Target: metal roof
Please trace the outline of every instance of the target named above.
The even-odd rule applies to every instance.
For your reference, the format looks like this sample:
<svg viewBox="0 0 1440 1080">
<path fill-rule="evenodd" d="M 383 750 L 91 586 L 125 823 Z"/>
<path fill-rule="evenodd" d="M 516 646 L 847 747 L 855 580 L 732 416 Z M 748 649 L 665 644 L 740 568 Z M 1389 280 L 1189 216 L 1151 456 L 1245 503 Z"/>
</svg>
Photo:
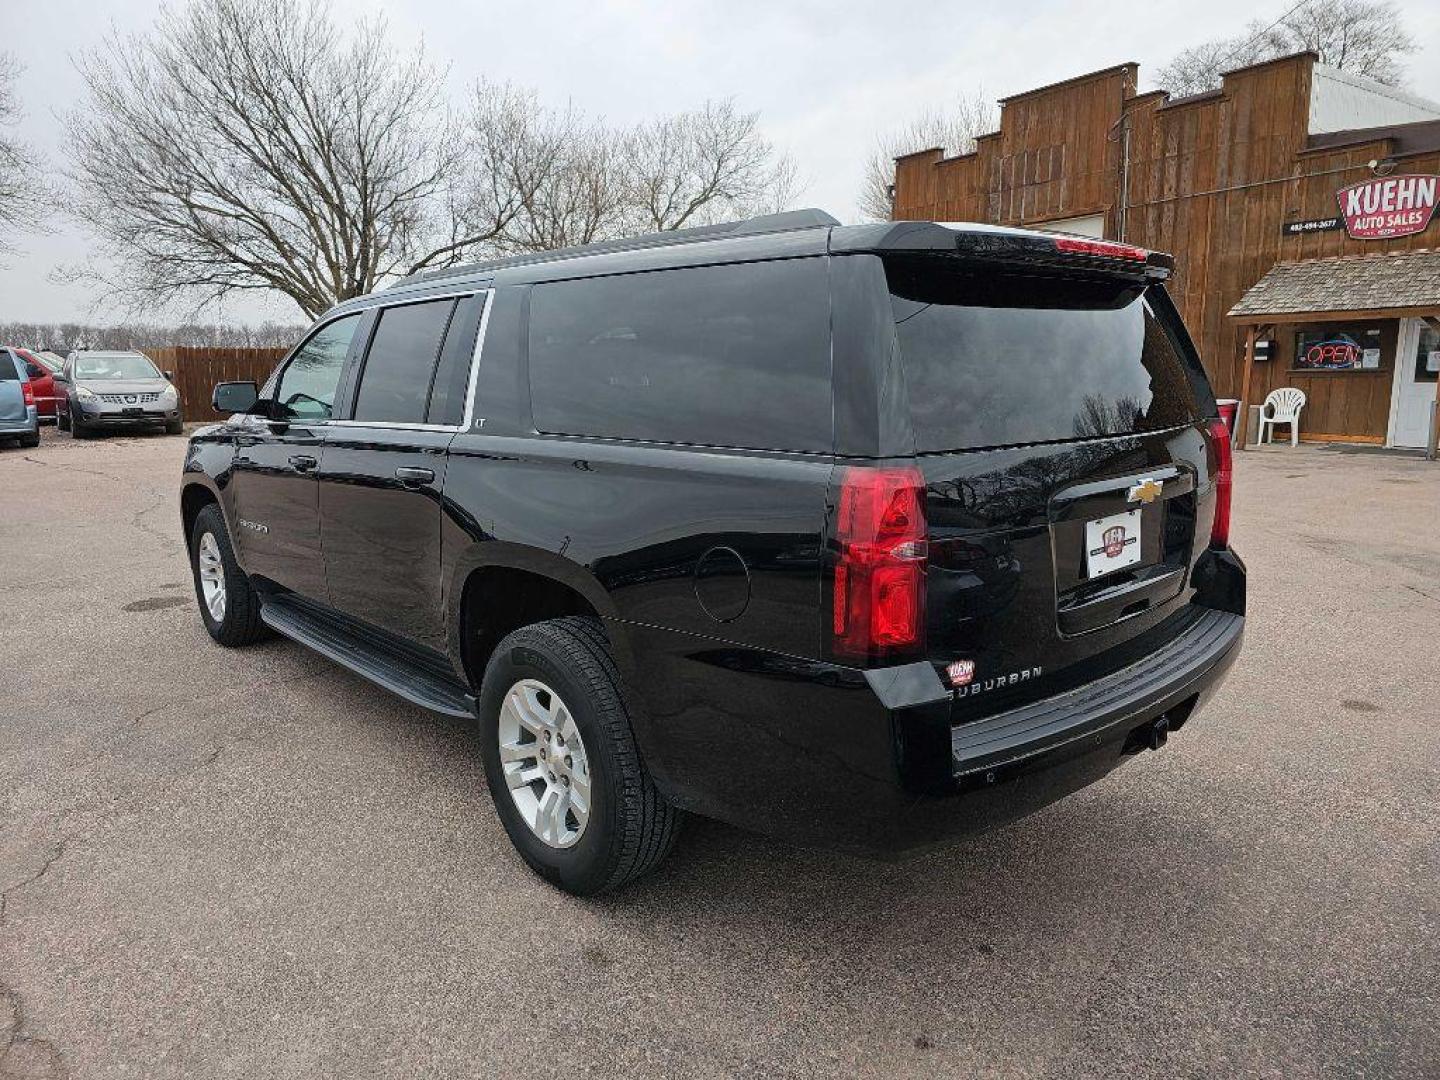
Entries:
<svg viewBox="0 0 1440 1080">
<path fill-rule="evenodd" d="M 1393 311 L 1400 309 L 1428 309 L 1440 313 L 1440 250 L 1422 249 L 1414 251 L 1386 254 L 1344 256 L 1278 263 L 1256 282 L 1229 312 L 1230 317 L 1254 317 L 1338 312 Z"/>
</svg>

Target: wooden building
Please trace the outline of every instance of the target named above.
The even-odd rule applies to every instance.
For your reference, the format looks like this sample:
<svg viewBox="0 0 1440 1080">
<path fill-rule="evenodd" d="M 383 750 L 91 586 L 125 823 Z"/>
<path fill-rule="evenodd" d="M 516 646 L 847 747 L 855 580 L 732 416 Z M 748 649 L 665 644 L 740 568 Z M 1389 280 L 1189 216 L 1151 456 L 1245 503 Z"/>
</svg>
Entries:
<svg viewBox="0 0 1440 1080">
<path fill-rule="evenodd" d="M 1180 99 L 1161 91 L 1137 93 L 1138 65 L 1120 65 L 1002 99 L 1001 130 L 979 137 L 974 153 L 947 158 L 936 148 L 897 159 L 894 191 L 895 219 L 966 220 L 1079 232 L 1172 252 L 1178 260 L 1171 289 L 1196 339 L 1219 395 L 1259 403 L 1271 388 L 1297 385 L 1309 399 L 1301 424 L 1301 438 L 1421 447 L 1427 438 L 1440 368 L 1440 224 L 1432 219 L 1440 170 L 1440 106 L 1321 65 L 1313 54 L 1303 53 L 1227 73 L 1218 90 Z"/>
</svg>

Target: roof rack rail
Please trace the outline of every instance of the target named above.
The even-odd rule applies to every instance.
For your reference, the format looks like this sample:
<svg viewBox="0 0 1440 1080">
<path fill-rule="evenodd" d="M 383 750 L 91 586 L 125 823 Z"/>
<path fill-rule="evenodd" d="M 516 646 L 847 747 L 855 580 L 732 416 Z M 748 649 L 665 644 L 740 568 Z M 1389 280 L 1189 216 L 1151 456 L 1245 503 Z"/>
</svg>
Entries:
<svg viewBox="0 0 1440 1080">
<path fill-rule="evenodd" d="M 706 240 L 732 238 L 839 225 L 840 221 L 824 211 L 810 208 L 763 215 L 749 219 L 654 233 L 454 266 L 411 274 L 387 287 L 392 289 L 440 280 L 445 278 L 585 256 L 696 242 Z"/>
</svg>

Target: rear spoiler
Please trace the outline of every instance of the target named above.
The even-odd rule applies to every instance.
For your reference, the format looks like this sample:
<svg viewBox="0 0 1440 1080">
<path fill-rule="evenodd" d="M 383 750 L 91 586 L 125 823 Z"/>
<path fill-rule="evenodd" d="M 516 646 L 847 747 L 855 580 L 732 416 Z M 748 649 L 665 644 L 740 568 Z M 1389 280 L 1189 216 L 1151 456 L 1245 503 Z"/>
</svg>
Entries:
<svg viewBox="0 0 1440 1080">
<path fill-rule="evenodd" d="M 1091 269 L 1123 274 L 1139 274 L 1150 280 L 1163 281 L 1174 271 L 1174 260 L 1171 255 L 1117 242 L 1083 237 L 1042 234 L 996 234 L 961 232 L 956 235 L 955 248 L 957 254 L 1013 262 Z"/>
<path fill-rule="evenodd" d="M 1171 255 L 1119 242 L 1057 233 L 981 226 L 954 227 L 932 222 L 896 222 L 886 226 L 849 230 L 850 236 L 832 235 L 832 253 L 870 251 L 879 254 L 954 254 L 963 258 L 1066 270 L 1087 270 L 1150 281 L 1163 281 L 1172 274 L 1176 263 Z"/>
</svg>

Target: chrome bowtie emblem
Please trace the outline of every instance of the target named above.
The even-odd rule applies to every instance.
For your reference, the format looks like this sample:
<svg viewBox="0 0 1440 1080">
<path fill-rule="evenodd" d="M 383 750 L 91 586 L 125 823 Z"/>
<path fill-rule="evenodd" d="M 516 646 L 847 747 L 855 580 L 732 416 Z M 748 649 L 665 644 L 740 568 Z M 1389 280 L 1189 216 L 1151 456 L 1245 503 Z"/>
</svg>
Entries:
<svg viewBox="0 0 1440 1080">
<path fill-rule="evenodd" d="M 1146 478 L 1130 488 L 1127 494 L 1127 501 L 1131 502 L 1152 503 L 1162 492 L 1163 488 L 1161 483 L 1152 478 Z"/>
</svg>

